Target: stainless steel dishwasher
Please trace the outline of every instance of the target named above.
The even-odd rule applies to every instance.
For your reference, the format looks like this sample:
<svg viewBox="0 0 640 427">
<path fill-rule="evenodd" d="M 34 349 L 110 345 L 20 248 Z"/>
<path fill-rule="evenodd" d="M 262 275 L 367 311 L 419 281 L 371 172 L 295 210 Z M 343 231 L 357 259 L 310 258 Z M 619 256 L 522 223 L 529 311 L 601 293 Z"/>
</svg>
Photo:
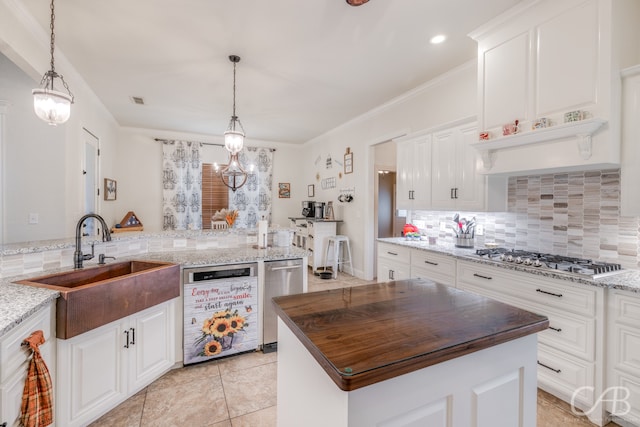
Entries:
<svg viewBox="0 0 640 427">
<path fill-rule="evenodd" d="M 303 291 L 304 274 L 303 259 L 291 259 L 293 260 L 271 261 L 265 262 L 264 298 L 263 317 L 263 352 L 275 351 L 277 348 L 277 315 L 271 298 L 278 296 L 302 293 Z"/>
</svg>

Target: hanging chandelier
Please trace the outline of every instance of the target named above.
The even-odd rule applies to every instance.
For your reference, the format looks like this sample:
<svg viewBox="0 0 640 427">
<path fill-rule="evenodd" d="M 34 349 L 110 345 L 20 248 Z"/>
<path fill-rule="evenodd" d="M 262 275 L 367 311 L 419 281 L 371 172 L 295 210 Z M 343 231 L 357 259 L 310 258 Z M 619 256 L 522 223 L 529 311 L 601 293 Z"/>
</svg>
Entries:
<svg viewBox="0 0 640 427">
<path fill-rule="evenodd" d="M 67 84 L 64 80 L 62 75 L 60 75 L 55 71 L 54 58 L 55 39 L 54 26 L 55 17 L 54 0 L 51 0 L 51 15 L 50 28 L 51 32 L 50 41 L 50 52 L 51 56 L 50 63 L 51 69 L 45 73 L 41 81 L 40 88 L 31 90 L 34 97 L 34 109 L 37 116 L 49 124 L 55 126 L 55 125 L 64 123 L 70 118 L 70 107 L 73 102 L 74 98 Z M 67 92 L 65 93 L 54 90 L 54 78 L 59 78 Z"/>
<path fill-rule="evenodd" d="M 236 114 L 236 64 L 240 61 L 240 57 L 236 55 L 232 55 L 228 58 L 233 64 L 233 110 L 230 122 L 228 127 L 224 134 L 225 148 L 229 151 L 230 155 L 229 162 L 223 169 L 218 171 L 224 184 L 234 192 L 246 183 L 248 176 L 247 172 L 243 169 L 238 158 L 238 153 L 242 150 L 244 141 L 244 130 L 240 121 Z"/>
</svg>

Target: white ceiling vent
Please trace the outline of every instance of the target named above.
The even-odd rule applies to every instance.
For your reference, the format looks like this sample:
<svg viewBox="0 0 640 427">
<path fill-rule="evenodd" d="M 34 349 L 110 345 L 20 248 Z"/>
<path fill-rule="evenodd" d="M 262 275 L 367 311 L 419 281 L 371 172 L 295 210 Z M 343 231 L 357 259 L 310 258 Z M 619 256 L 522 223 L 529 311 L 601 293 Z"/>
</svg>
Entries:
<svg viewBox="0 0 640 427">
<path fill-rule="evenodd" d="M 143 98 L 141 97 L 131 96 L 130 98 L 133 103 L 140 105 L 144 105 L 145 103 Z"/>
</svg>

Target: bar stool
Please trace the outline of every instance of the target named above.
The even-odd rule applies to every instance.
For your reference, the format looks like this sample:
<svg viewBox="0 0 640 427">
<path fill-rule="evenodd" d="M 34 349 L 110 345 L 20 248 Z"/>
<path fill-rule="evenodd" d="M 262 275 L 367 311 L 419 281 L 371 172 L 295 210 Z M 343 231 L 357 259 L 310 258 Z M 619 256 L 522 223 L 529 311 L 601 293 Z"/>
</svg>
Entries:
<svg viewBox="0 0 640 427">
<path fill-rule="evenodd" d="M 351 254 L 349 240 L 348 236 L 342 235 L 328 236 L 327 248 L 324 255 L 323 265 L 326 269 L 330 248 L 333 243 L 334 253 L 332 262 L 333 274 L 333 278 L 337 280 L 337 275 L 340 265 L 349 264 L 352 277 L 353 275 L 352 257 Z M 348 259 L 344 259 L 342 255 L 343 243 L 346 243 L 346 247 Z"/>
</svg>

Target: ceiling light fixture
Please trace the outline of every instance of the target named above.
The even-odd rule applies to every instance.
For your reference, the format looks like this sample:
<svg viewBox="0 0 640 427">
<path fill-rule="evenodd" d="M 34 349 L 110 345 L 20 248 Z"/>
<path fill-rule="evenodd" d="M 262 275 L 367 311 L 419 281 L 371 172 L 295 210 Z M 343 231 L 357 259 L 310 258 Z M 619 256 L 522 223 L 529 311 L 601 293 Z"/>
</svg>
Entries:
<svg viewBox="0 0 640 427">
<path fill-rule="evenodd" d="M 73 102 L 74 98 L 67 84 L 64 80 L 62 75 L 60 75 L 55 71 L 54 58 L 55 35 L 54 30 L 55 13 L 54 4 L 54 0 L 51 0 L 51 15 L 50 28 L 51 32 L 50 41 L 50 52 L 51 56 L 50 63 L 51 69 L 45 73 L 41 81 L 40 88 L 31 90 L 34 97 L 34 110 L 37 116 L 49 124 L 55 126 L 55 125 L 64 123 L 70 118 L 70 107 Z M 54 90 L 54 79 L 59 77 L 68 94 Z"/>
<path fill-rule="evenodd" d="M 232 155 L 237 153 L 242 150 L 245 134 L 241 123 L 236 114 L 236 64 L 242 59 L 236 55 L 232 55 L 228 58 L 233 64 L 233 111 L 229 125 L 224 134 L 225 146 L 226 148 Z"/>
<path fill-rule="evenodd" d="M 436 35 L 430 39 L 430 43 L 433 44 L 439 44 L 445 41 L 446 40 L 446 36 L 444 35 Z"/>
<path fill-rule="evenodd" d="M 352 6 L 359 6 L 364 4 L 368 2 L 370 0 L 346 0 L 347 3 Z"/>
<path fill-rule="evenodd" d="M 236 114 L 236 64 L 240 61 L 240 57 L 236 55 L 232 55 L 228 58 L 233 64 L 233 111 L 229 125 L 224 134 L 225 148 L 229 151 L 230 155 L 228 164 L 220 171 L 216 164 L 216 171 L 219 173 L 224 184 L 234 192 L 245 184 L 249 175 L 242 167 L 237 154 L 242 150 L 245 136 L 244 130 L 241 123 Z M 250 171 L 253 172 L 253 166 Z"/>
</svg>

